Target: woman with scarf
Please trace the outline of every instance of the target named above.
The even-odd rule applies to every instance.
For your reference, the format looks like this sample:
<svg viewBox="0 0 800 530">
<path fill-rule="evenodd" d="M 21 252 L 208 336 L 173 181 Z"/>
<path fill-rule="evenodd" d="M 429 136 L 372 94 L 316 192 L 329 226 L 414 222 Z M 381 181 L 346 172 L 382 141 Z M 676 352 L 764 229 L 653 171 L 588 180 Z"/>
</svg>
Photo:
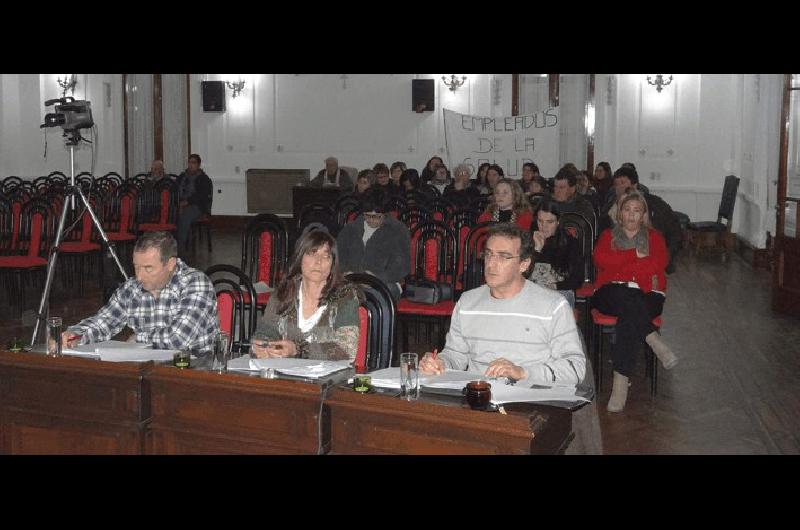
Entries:
<svg viewBox="0 0 800 530">
<path fill-rule="evenodd" d="M 616 340 L 612 352 L 614 370 L 612 394 L 607 407 L 609 412 L 618 412 L 624 409 L 629 385 L 628 379 L 635 364 L 635 357 L 642 340 L 646 341 L 667 370 L 673 368 L 678 361 L 677 357 L 661 340 L 651 321 L 662 313 L 665 298 L 666 284 L 665 270 L 669 256 L 663 236 L 650 226 L 647 204 L 643 196 L 637 191 L 630 189 L 617 202 L 617 224 L 602 233 L 594 249 L 593 258 L 597 271 L 592 305 L 601 312 L 618 318 L 616 326 Z"/>
<path fill-rule="evenodd" d="M 358 312 L 360 301 L 357 287 L 343 279 L 339 269 L 336 240 L 325 230 L 311 230 L 298 242 L 286 275 L 270 298 L 263 316 L 259 321 L 251 349 L 257 358 L 294 357 L 329 360 L 354 360 L 356 355 L 360 329 Z"/>
<path fill-rule="evenodd" d="M 478 222 L 490 221 L 508 223 L 514 223 L 524 230 L 529 231 L 533 222 L 533 215 L 529 204 L 518 181 L 507 178 L 501 178 L 496 182 L 494 190 L 493 201 L 479 217 Z"/>
</svg>

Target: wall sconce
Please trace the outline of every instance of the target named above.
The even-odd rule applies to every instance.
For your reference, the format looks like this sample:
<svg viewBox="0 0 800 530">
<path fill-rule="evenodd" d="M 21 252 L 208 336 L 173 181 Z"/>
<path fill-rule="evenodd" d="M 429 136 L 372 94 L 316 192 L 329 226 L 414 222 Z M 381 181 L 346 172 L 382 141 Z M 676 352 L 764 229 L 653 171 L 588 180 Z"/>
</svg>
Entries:
<svg viewBox="0 0 800 530">
<path fill-rule="evenodd" d="M 463 85 L 467 78 L 466 76 L 462 76 L 460 80 L 458 80 L 455 74 L 451 74 L 451 77 L 449 81 L 447 80 L 446 76 L 442 76 L 442 81 L 451 91 L 455 92 L 459 87 Z"/>
<path fill-rule="evenodd" d="M 240 78 L 237 82 L 226 81 L 226 86 L 233 91 L 232 96 L 234 99 L 240 94 L 244 87 L 246 82 Z"/>
<path fill-rule="evenodd" d="M 67 90 L 71 91 L 71 94 L 74 95 L 74 90 L 77 83 L 77 74 L 64 74 L 63 78 L 59 76 L 57 79 L 57 83 L 62 90 L 62 98 L 65 97 Z"/>
<path fill-rule="evenodd" d="M 662 74 L 656 74 L 654 82 L 648 74 L 647 78 L 647 82 L 651 85 L 656 86 L 656 90 L 660 93 L 663 89 L 663 87 L 669 85 L 674 80 L 672 75 L 665 81 Z"/>
</svg>

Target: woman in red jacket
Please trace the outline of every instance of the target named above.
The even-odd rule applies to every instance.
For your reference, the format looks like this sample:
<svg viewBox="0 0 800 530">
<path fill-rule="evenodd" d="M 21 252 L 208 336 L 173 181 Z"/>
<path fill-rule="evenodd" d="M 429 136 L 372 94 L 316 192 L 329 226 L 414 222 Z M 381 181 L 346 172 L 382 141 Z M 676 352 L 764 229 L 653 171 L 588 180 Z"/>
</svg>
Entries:
<svg viewBox="0 0 800 530">
<path fill-rule="evenodd" d="M 486 210 L 478 217 L 478 222 L 490 221 L 514 223 L 525 231 L 530 231 L 533 220 L 532 211 L 519 183 L 515 180 L 507 178 L 502 178 L 495 185 L 493 197 L 493 201 Z"/>
<path fill-rule="evenodd" d="M 639 192 L 630 190 L 618 202 L 616 226 L 602 233 L 593 251 L 593 259 L 597 268 L 596 289 L 591 302 L 600 312 L 618 317 L 616 328 L 616 341 L 612 353 L 614 372 L 612 393 L 608 405 L 609 412 L 618 412 L 623 409 L 627 398 L 628 378 L 633 368 L 638 345 L 644 340 L 650 345 L 666 369 L 674 367 L 678 359 L 660 339 L 651 321 L 662 313 L 665 297 L 666 284 L 665 269 L 670 258 L 663 236 L 650 226 L 646 200 Z"/>
</svg>

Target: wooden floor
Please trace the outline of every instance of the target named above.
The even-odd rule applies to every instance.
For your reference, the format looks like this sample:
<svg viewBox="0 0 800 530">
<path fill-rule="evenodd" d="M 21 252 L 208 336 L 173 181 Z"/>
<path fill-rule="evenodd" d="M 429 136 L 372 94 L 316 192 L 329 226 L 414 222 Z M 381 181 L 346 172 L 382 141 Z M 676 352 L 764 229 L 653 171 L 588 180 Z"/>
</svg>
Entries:
<svg viewBox="0 0 800 530">
<path fill-rule="evenodd" d="M 660 370 L 658 396 L 651 400 L 642 363 L 637 368 L 638 377 L 634 375 L 627 407 L 623 413 L 611 414 L 605 411 L 611 384 L 611 368 L 605 369 L 604 389 L 599 396 L 605 453 L 611 454 L 800 454 L 800 336 L 800 319 L 772 314 L 770 307 L 770 273 L 753 268 L 736 254 L 725 264 L 713 257 L 697 258 L 685 251 L 679 260 L 678 271 L 670 276 L 662 336 L 680 358 L 680 364 L 672 371 Z M 97 285 L 88 287 L 77 300 L 57 284 L 51 299 L 51 314 L 63 316 L 67 325 L 95 312 L 101 302 L 101 292 Z M 241 231 L 217 229 L 213 231 L 214 251 L 210 255 L 204 247 L 187 260 L 191 265 L 203 268 L 216 263 L 241 264 Z M 4 346 L 14 335 L 30 340 L 32 326 L 22 326 L 19 311 L 10 312 L 5 302 L 0 309 L 0 341 Z M 36 309 L 40 293 L 31 292 L 27 308 Z"/>
</svg>

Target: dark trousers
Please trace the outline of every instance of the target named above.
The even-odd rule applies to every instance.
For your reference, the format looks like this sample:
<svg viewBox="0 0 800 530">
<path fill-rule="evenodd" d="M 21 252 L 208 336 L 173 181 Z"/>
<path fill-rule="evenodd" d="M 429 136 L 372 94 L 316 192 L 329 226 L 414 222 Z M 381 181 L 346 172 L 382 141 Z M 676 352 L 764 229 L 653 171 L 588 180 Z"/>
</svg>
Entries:
<svg viewBox="0 0 800 530">
<path fill-rule="evenodd" d="M 188 205 L 182 209 L 179 213 L 177 225 L 177 241 L 179 250 L 187 250 L 188 239 L 190 235 L 191 227 L 192 223 L 203 215 L 203 213 L 197 205 Z"/>
<path fill-rule="evenodd" d="M 618 318 L 616 326 L 616 339 L 612 352 L 614 370 L 623 375 L 630 376 L 635 366 L 636 356 L 640 346 L 647 335 L 656 330 L 651 321 L 662 313 L 665 297 L 659 293 L 653 292 L 645 294 L 639 289 L 633 288 L 620 284 L 605 284 L 592 295 L 592 305 L 604 314 L 614 316 Z"/>
</svg>

